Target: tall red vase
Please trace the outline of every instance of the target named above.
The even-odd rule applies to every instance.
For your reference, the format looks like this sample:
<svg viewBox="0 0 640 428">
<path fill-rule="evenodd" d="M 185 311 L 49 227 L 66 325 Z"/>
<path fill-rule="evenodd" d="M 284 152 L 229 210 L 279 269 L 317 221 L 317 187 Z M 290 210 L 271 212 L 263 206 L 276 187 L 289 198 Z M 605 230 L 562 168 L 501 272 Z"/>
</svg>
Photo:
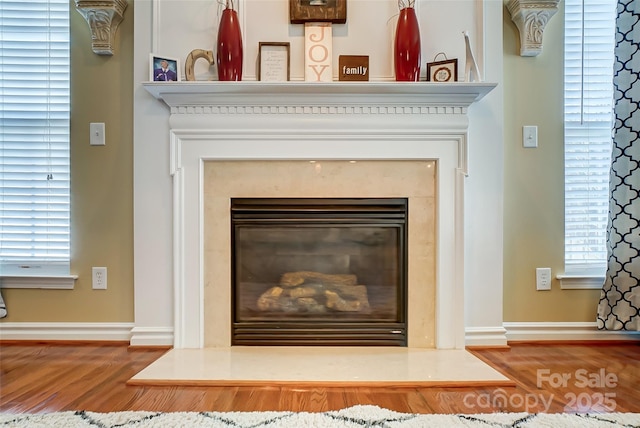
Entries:
<svg viewBox="0 0 640 428">
<path fill-rule="evenodd" d="M 242 81 L 243 52 L 242 37 L 237 12 L 231 8 L 227 8 L 223 10 L 218 31 L 217 46 L 217 64 L 219 81 Z"/>
<path fill-rule="evenodd" d="M 407 7 L 400 10 L 395 37 L 395 45 L 394 60 L 396 81 L 418 81 L 420 74 L 421 52 L 420 32 L 416 13 L 414 7 Z"/>
</svg>

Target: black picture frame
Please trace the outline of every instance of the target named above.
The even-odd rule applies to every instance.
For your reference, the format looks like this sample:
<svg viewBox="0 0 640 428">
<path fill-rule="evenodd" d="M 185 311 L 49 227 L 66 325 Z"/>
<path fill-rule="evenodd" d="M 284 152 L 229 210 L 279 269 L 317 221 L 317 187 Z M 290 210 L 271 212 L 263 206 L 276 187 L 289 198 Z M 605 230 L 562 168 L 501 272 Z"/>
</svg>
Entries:
<svg viewBox="0 0 640 428">
<path fill-rule="evenodd" d="M 457 81 L 458 73 L 458 59 L 448 59 L 446 60 L 433 62 L 431 63 L 427 63 L 427 81 L 436 82 L 453 82 Z"/>
</svg>

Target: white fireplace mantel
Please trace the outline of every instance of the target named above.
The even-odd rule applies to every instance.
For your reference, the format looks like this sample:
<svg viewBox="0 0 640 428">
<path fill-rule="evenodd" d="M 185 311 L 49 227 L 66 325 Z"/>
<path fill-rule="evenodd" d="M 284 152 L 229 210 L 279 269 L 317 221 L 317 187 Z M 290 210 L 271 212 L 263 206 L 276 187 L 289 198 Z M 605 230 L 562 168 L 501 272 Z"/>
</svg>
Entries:
<svg viewBox="0 0 640 428">
<path fill-rule="evenodd" d="M 165 103 L 171 110 L 170 129 L 201 129 L 204 122 L 208 128 L 215 128 L 219 134 L 229 130 L 232 135 L 237 128 L 246 129 L 248 119 L 252 122 L 249 127 L 261 132 L 269 128 L 290 128 L 294 137 L 301 132 L 308 135 L 318 132 L 325 138 L 327 133 L 327 126 L 339 132 L 340 136 L 350 135 L 354 138 L 372 134 L 379 136 L 407 133 L 414 133 L 417 127 L 421 134 L 442 135 L 446 134 L 463 135 L 460 141 L 458 168 L 467 176 L 469 171 L 467 138 L 468 118 L 468 106 L 482 99 L 498 85 L 490 82 L 462 82 L 444 83 L 422 82 L 340 82 L 324 83 L 286 82 L 215 82 L 191 81 L 187 82 L 143 82 L 144 88 L 157 99 Z M 307 119 L 322 123 L 292 124 L 291 117 L 305 115 Z M 353 114 L 359 115 L 357 125 L 353 119 Z M 201 120 L 202 116 L 208 116 L 208 121 Z"/>
<path fill-rule="evenodd" d="M 257 82 L 147 82 L 142 85 L 154 97 L 170 107 L 170 173 L 173 178 L 174 288 L 174 344 L 176 348 L 203 347 L 205 343 L 205 293 L 203 239 L 203 162 L 222 160 L 264 161 L 269 160 L 295 161 L 308 160 L 390 161 L 395 160 L 436 161 L 438 166 L 436 227 L 435 340 L 419 329 L 409 336 L 409 347 L 464 348 L 464 220 L 465 216 L 464 197 L 465 177 L 468 171 L 468 148 L 469 108 L 497 86 L 493 83 L 408 83 L 386 82 L 309 84 L 300 82 L 267 83 Z M 215 311 L 216 322 L 206 324 L 225 331 L 217 335 L 213 346 L 228 346 L 229 304 Z M 229 287 L 223 284 L 225 275 L 216 276 L 216 299 L 224 301 Z M 413 319 L 422 319 L 422 302 L 409 303 L 409 330 Z M 221 257 L 227 258 L 229 250 L 226 245 Z"/>
<path fill-rule="evenodd" d="M 163 101 L 174 110 L 183 107 L 223 106 L 315 106 L 322 107 L 361 104 L 374 106 L 379 105 L 390 105 L 436 107 L 466 107 L 481 99 L 498 85 L 494 83 L 479 83 L 381 82 L 352 83 L 342 82 L 325 83 L 283 82 L 250 82 L 179 82 L 175 83 L 157 82 L 147 82 L 142 85 L 155 97 Z"/>
<path fill-rule="evenodd" d="M 201 324 L 200 289 L 192 285 L 202 285 L 200 239 L 200 167 L 235 160 L 266 164 L 265 160 L 286 161 L 339 160 L 437 160 L 442 184 L 437 190 L 447 209 L 439 212 L 440 253 L 438 282 L 442 287 L 437 312 L 445 321 L 438 325 L 438 347 L 507 344 L 503 323 L 503 184 L 504 178 L 503 3 L 485 0 L 441 2 L 418 1 L 419 20 L 427 38 L 437 40 L 452 57 L 465 58 L 461 32 L 468 29 L 483 76 L 491 83 L 393 82 L 392 39 L 397 4 L 390 0 L 372 2 L 353 1 L 351 12 L 367 19 L 352 19 L 334 33 L 334 64 L 339 53 L 362 52 L 371 55 L 371 82 L 303 83 L 304 61 L 292 54 L 304 50 L 303 27 L 289 24 L 286 1 L 239 0 L 246 59 L 243 82 L 194 81 L 149 82 L 149 52 L 161 52 L 183 61 L 192 48 L 205 47 L 215 38 L 217 5 L 210 1 L 149 0 L 136 3 L 134 14 L 135 35 L 134 100 L 133 158 L 134 162 L 134 324 L 131 345 L 200 346 Z M 291 82 L 273 83 L 255 81 L 255 60 L 264 37 L 292 43 Z M 204 64 L 200 79 L 212 76 Z M 379 31 L 369 31 L 373 24 Z"/>
</svg>

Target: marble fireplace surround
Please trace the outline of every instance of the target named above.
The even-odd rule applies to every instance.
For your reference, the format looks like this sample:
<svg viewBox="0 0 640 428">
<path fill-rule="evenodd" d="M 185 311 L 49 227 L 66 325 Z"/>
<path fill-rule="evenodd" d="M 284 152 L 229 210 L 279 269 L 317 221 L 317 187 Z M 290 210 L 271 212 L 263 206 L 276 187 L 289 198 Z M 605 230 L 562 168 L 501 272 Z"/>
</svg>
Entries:
<svg viewBox="0 0 640 428">
<path fill-rule="evenodd" d="M 210 274 L 205 267 L 211 257 L 221 260 L 230 259 L 228 237 L 220 236 L 221 245 L 213 247 L 205 245 L 205 168 L 234 161 L 256 162 L 256 166 L 318 161 L 334 165 L 338 162 L 357 161 L 374 165 L 378 162 L 410 162 L 412 166 L 433 165 L 437 173 L 435 179 L 435 214 L 433 302 L 409 302 L 408 324 L 410 348 L 434 347 L 441 349 L 464 349 L 464 206 L 463 202 L 465 179 L 468 169 L 468 108 L 496 86 L 490 83 L 343 83 L 315 84 L 295 83 L 218 82 L 144 83 L 147 91 L 170 107 L 170 171 L 173 177 L 174 247 L 174 348 L 230 347 L 230 278 Z M 430 307 L 431 321 L 420 322 L 420 314 Z M 266 175 L 261 185 L 279 187 Z M 375 170 L 369 180 L 373 189 L 378 185 Z M 413 281 L 409 275 L 409 290 L 420 285 L 420 281 Z M 225 303 L 211 307 L 212 300 Z M 380 170 L 381 177 L 390 175 Z"/>
<path fill-rule="evenodd" d="M 436 174 L 437 166 L 434 160 L 296 160 L 204 161 L 204 265 L 203 269 L 204 295 L 204 347 L 224 347 L 231 343 L 230 327 L 231 275 L 230 199 L 234 197 L 251 198 L 262 197 L 313 198 L 408 198 L 408 237 L 407 241 L 408 269 L 407 324 L 411 326 L 408 330 L 407 339 L 414 347 L 431 348 L 435 347 L 435 240 Z M 367 282 L 357 282 L 366 286 Z"/>
</svg>

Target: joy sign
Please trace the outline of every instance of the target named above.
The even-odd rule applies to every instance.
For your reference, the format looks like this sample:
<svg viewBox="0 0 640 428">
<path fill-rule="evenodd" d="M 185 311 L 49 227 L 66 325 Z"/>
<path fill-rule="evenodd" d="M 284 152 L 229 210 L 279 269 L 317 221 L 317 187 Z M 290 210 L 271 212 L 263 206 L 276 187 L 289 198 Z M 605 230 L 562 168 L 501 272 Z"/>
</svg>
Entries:
<svg viewBox="0 0 640 428">
<path fill-rule="evenodd" d="M 305 26 L 305 81 L 320 82 L 332 82 L 332 30 L 331 23 L 307 23 Z"/>
</svg>

